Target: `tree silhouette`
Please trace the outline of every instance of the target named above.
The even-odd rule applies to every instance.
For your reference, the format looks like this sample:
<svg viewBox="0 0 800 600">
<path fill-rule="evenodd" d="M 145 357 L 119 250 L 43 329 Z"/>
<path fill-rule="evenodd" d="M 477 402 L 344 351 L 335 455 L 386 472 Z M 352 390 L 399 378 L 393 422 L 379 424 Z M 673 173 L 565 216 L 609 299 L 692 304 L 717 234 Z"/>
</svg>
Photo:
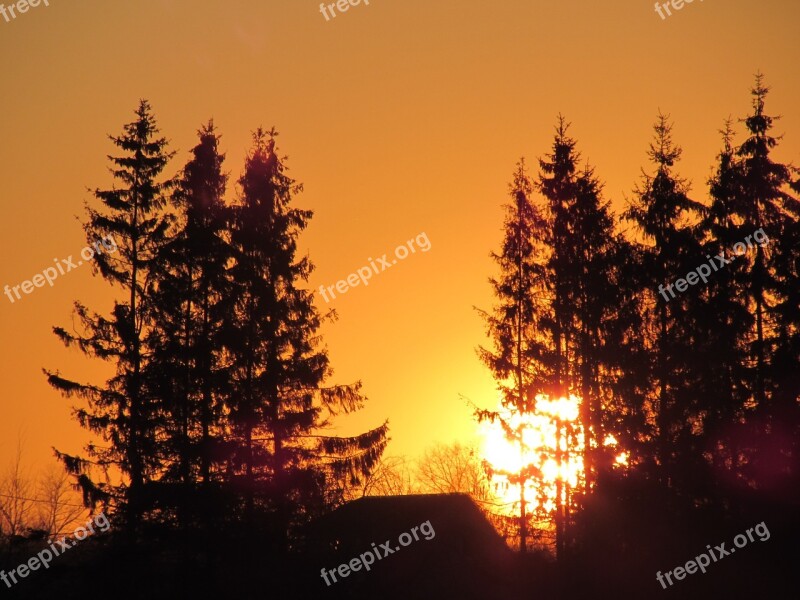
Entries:
<svg viewBox="0 0 800 600">
<path fill-rule="evenodd" d="M 387 424 L 348 439 L 319 434 L 337 414 L 360 410 L 365 400 L 360 391 L 361 384 L 324 386 L 332 372 L 325 349 L 318 349 L 320 341 L 317 331 L 323 319 L 313 305 L 313 293 L 297 285 L 306 281 L 313 267 L 308 257 L 297 258 L 297 238 L 313 213 L 291 207 L 292 196 L 303 189 L 285 174 L 283 160 L 276 154 L 275 131 L 256 130 L 241 180 L 242 197 L 234 208 L 231 237 L 235 261 L 231 269 L 235 302 L 231 318 L 226 325 L 225 344 L 230 358 L 231 390 L 227 403 L 236 448 L 230 460 L 231 469 L 246 491 L 245 513 L 250 516 L 258 498 L 275 517 L 277 546 L 286 547 L 292 526 L 325 507 L 329 478 L 336 480 L 346 477 L 354 486 L 375 466 L 386 444 Z"/>
<path fill-rule="evenodd" d="M 543 238 L 544 221 L 531 201 L 532 185 L 523 160 L 518 163 L 510 189 L 512 202 L 506 205 L 505 233 L 500 253 L 491 255 L 499 267 L 500 277 L 489 279 L 498 302 L 492 312 L 479 311 L 487 324 L 488 333 L 494 344 L 494 349 L 479 348 L 479 355 L 498 383 L 502 405 L 507 412 L 476 410 L 478 421 L 500 422 L 508 438 L 519 447 L 521 458 L 527 456 L 524 440 L 525 424 L 521 417 L 534 413 L 536 395 L 546 388 L 550 375 L 545 366 L 545 349 L 537 330 L 543 315 L 544 282 L 543 273 L 543 259 L 534 240 Z M 527 464 L 517 473 L 504 473 L 511 483 L 520 489 L 519 512 L 520 549 L 524 552 L 527 548 L 529 511 L 525 494 L 526 484 L 530 479 L 541 475 L 533 465 Z M 513 423 L 511 416 L 518 416 L 518 423 Z"/>
<path fill-rule="evenodd" d="M 467 447 L 457 442 L 449 445 L 438 444 L 427 450 L 419 460 L 416 472 L 416 478 L 422 490 L 427 493 L 463 493 L 468 494 L 478 503 L 490 501 L 490 493 L 489 486 L 484 469 L 476 448 Z"/>
<path fill-rule="evenodd" d="M 0 477 L 0 535 L 5 535 L 11 538 L 23 535 L 32 524 L 32 517 L 35 506 L 32 497 L 34 493 L 34 484 L 24 469 L 22 463 L 23 449 L 21 440 L 18 439 L 14 457 L 11 464 L 6 467 Z"/>
<path fill-rule="evenodd" d="M 764 83 L 764 76 L 758 72 L 751 92 L 753 112 L 744 120 L 748 136 L 736 150 L 740 161 L 741 189 L 734 212 L 743 237 L 761 229 L 768 237 L 770 242 L 756 245 L 755 250 L 744 257 L 747 266 L 744 286 L 756 327 L 750 336 L 750 358 L 753 368 L 752 385 L 758 445 L 768 444 L 770 430 L 780 414 L 790 428 L 798 421 L 797 393 L 798 341 L 798 323 L 800 316 L 798 309 L 798 231 L 800 219 L 800 201 L 791 191 L 798 191 L 793 178 L 798 171 L 791 166 L 775 161 L 771 155 L 780 140 L 771 134 L 775 119 L 765 112 L 765 104 L 769 89 Z M 759 479 L 757 473 L 774 469 L 769 463 L 778 460 L 783 464 L 789 457 L 765 456 L 755 448 L 750 448 L 745 476 L 752 481 Z"/>
<path fill-rule="evenodd" d="M 86 208 L 90 218 L 85 225 L 88 245 L 92 246 L 100 239 L 113 239 L 119 251 L 114 254 L 97 252 L 91 266 L 109 283 L 120 286 L 127 296 L 125 300 L 116 302 L 110 318 L 94 313 L 79 302 L 75 302 L 75 313 L 83 330 L 74 334 L 59 326 L 53 332 L 69 347 L 76 347 L 88 356 L 112 362 L 117 373 L 102 386 L 79 383 L 62 377 L 57 373 L 46 371 L 49 383 L 68 397 L 77 396 L 88 402 L 88 408 L 76 408 L 76 416 L 81 426 L 101 435 L 107 446 L 90 445 L 87 449 L 88 459 L 59 454 L 68 470 L 78 476 L 85 496 L 94 504 L 112 494 L 124 507 L 127 521 L 134 529 L 144 512 L 144 488 L 156 475 L 160 468 L 156 434 L 160 426 L 156 402 L 144 384 L 144 372 L 148 361 L 144 342 L 150 327 L 149 296 L 151 281 L 171 221 L 163 210 L 167 201 L 166 195 L 174 185 L 173 180 L 159 180 L 172 154 L 166 151 L 167 141 L 161 137 L 148 102 L 142 99 L 136 112 L 136 120 L 126 125 L 122 135 L 110 139 L 124 154 L 109 158 L 113 166 L 111 172 L 123 187 L 93 192 L 103 209 Z M 90 462 L 106 467 L 117 467 L 128 479 L 128 483 L 111 490 L 91 480 L 86 473 Z"/>
<path fill-rule="evenodd" d="M 41 499 L 37 508 L 36 528 L 47 533 L 51 537 L 60 536 L 72 531 L 78 518 L 85 514 L 86 510 L 74 500 L 76 495 L 67 474 L 60 465 L 52 465 L 43 471 L 37 485 L 37 495 Z"/>
<path fill-rule="evenodd" d="M 602 199 L 602 186 L 589 166 L 579 170 L 577 164 L 580 158 L 575 140 L 568 136 L 569 123 L 559 115 L 551 153 L 539 161 L 541 171 L 538 184 L 547 206 L 548 234 L 546 239 L 550 249 L 546 272 L 547 286 L 552 296 L 551 311 L 545 320 L 555 362 L 552 367 L 555 377 L 553 385 L 559 396 L 574 394 L 581 399 L 581 421 L 586 438 L 583 459 L 587 489 L 596 484 L 599 469 L 611 469 L 611 457 L 603 448 L 609 427 L 619 435 L 616 420 L 602 406 L 612 406 L 622 378 L 621 370 L 629 351 L 625 345 L 636 335 L 638 322 L 627 303 L 623 272 L 631 253 L 630 245 L 615 230 L 615 220 L 608 201 Z M 566 547 L 570 504 L 560 479 L 557 483 L 557 550 L 562 555 Z M 558 449 L 557 463 L 564 462 Z"/>
<path fill-rule="evenodd" d="M 177 179 L 160 180 L 169 158 L 147 101 L 141 102 L 134 121 L 113 142 L 127 153 L 112 159 L 114 176 L 126 186 L 95 193 L 105 209 L 90 209 L 86 230 L 90 239 L 103 234 L 119 241 L 119 257 L 97 254 L 96 268 L 106 280 L 123 288 L 127 301 L 116 303 L 112 318 L 105 318 L 76 303 L 83 331 L 77 334 L 55 327 L 55 334 L 68 345 L 114 364 L 117 374 L 102 387 L 78 383 L 46 370 L 49 383 L 67 395 L 86 399 L 88 407 L 75 409 L 80 423 L 103 438 L 107 446 L 89 445 L 87 458 L 58 454 L 83 491 L 86 505 L 113 500 L 122 511 L 120 523 L 131 533 L 143 522 L 189 527 L 216 524 L 218 519 L 265 527 L 276 550 L 286 550 L 298 535 L 299 527 L 337 502 L 340 486 L 357 487 L 376 465 L 387 443 L 387 423 L 348 439 L 324 434 L 336 415 L 358 410 L 364 404 L 360 381 L 350 385 L 324 385 L 333 373 L 317 329 L 336 314 L 319 315 L 313 303 L 313 293 L 303 287 L 313 267 L 308 257 L 297 257 L 297 240 L 313 213 L 292 207 L 293 196 L 303 188 L 288 177 L 275 148 L 275 131 L 256 130 L 240 181 L 241 199 L 229 208 L 224 201 L 227 177 L 213 122 L 202 128 L 191 157 Z M 97 483 L 91 475 L 97 467 L 106 472 L 116 470 L 123 476 L 120 484 Z M 174 213 L 167 209 L 170 191 Z"/>
<path fill-rule="evenodd" d="M 694 351 L 695 367 L 702 372 L 696 380 L 696 394 L 705 416 L 702 420 L 706 447 L 712 446 L 716 449 L 711 455 L 711 463 L 718 474 L 730 468 L 737 470 L 740 457 L 739 437 L 729 428 L 730 423 L 745 420 L 747 402 L 751 395 L 752 370 L 748 360 L 748 340 L 754 321 L 748 309 L 746 289 L 746 262 L 738 259 L 715 273 L 698 293 L 705 301 L 697 304 L 693 324 L 699 332 Z M 728 119 L 722 132 L 723 147 L 719 154 L 716 169 L 709 181 L 710 206 L 700 226 L 704 240 L 702 253 L 707 257 L 714 257 L 722 253 L 729 254 L 732 247 L 746 235 L 736 216 L 737 205 L 742 192 L 742 165 L 735 152 L 732 124 Z M 719 488 L 714 483 L 714 478 L 707 475 L 697 479 L 697 495 L 704 495 L 699 482 L 708 482 L 709 491 L 717 502 L 721 501 Z M 698 447 L 698 459 L 704 461 L 704 448 Z"/>
<path fill-rule="evenodd" d="M 152 288 L 152 326 L 147 341 L 151 356 L 147 370 L 147 381 L 165 416 L 160 448 L 164 470 L 160 483 L 167 484 L 178 482 L 182 522 L 187 520 L 186 508 L 197 481 L 207 492 L 213 479 L 219 482 L 218 468 L 212 474 L 212 467 L 221 462 L 219 449 L 224 446 L 223 402 L 227 389 L 227 367 L 225 363 L 222 331 L 232 308 L 231 284 L 228 269 L 233 254 L 227 239 L 231 214 L 224 202 L 227 176 L 222 172 L 224 157 L 219 151 L 219 138 L 212 121 L 198 131 L 199 143 L 192 149 L 192 156 L 185 166 L 172 196 L 173 205 L 178 209 L 177 220 L 161 250 Z"/>
<path fill-rule="evenodd" d="M 697 234 L 691 226 L 702 216 L 703 206 L 688 198 L 688 184 L 673 172 L 682 152 L 672 139 L 672 126 L 667 115 L 659 114 L 648 153 L 655 170 L 653 175 L 642 172 L 642 182 L 624 215 L 637 225 L 637 232 L 644 242 L 640 249 L 642 261 L 639 266 L 641 291 L 648 299 L 645 305 L 646 343 L 650 353 L 652 390 L 641 409 L 652 416 L 648 423 L 657 442 L 650 455 L 660 466 L 662 482 L 675 477 L 680 444 L 691 434 L 691 420 L 696 414 L 694 386 L 691 354 L 695 340 L 686 320 L 694 294 L 675 292 L 667 286 L 681 278 L 702 261 Z"/>
</svg>

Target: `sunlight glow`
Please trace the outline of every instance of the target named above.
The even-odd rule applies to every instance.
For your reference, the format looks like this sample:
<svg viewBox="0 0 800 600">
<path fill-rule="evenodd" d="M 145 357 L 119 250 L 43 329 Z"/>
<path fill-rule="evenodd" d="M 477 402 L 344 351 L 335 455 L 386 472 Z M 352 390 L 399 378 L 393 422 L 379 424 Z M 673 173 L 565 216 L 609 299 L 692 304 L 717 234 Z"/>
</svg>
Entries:
<svg viewBox="0 0 800 600">
<path fill-rule="evenodd" d="M 526 501 L 532 510 L 544 516 L 554 510 L 557 496 L 557 482 L 562 481 L 573 489 L 584 484 L 584 467 L 583 462 L 584 438 L 583 427 L 578 420 L 581 400 L 575 396 L 552 399 L 542 395 L 536 397 L 536 408 L 532 414 L 512 414 L 502 407 L 498 410 L 509 428 L 522 438 L 522 449 L 519 443 L 509 440 L 501 423 L 481 423 L 480 432 L 484 440 L 483 449 L 484 457 L 492 469 L 495 492 L 500 500 L 507 505 L 509 514 L 513 513 L 519 501 L 519 484 L 509 481 L 525 467 L 533 468 L 535 475 L 527 480 L 525 486 Z"/>
<path fill-rule="evenodd" d="M 584 457 L 585 439 L 584 428 L 580 420 L 581 399 L 574 395 L 552 399 L 539 394 L 532 414 L 520 415 L 509 411 L 501 406 L 498 410 L 506 425 L 505 429 L 498 421 L 481 423 L 479 430 L 483 440 L 483 454 L 492 471 L 492 483 L 497 497 L 506 506 L 509 516 L 518 511 L 520 491 L 517 478 L 522 468 L 529 468 L 532 473 L 525 483 L 526 501 L 533 515 L 544 519 L 555 510 L 558 490 L 558 482 L 562 483 L 562 501 L 568 501 L 569 491 L 582 488 L 585 484 Z M 620 451 L 615 458 L 614 467 L 628 466 L 628 452 Z M 619 441 L 612 435 L 606 435 L 603 446 L 617 449 Z M 508 440 L 507 429 L 518 439 L 521 434 L 522 448 L 516 439 Z"/>
</svg>

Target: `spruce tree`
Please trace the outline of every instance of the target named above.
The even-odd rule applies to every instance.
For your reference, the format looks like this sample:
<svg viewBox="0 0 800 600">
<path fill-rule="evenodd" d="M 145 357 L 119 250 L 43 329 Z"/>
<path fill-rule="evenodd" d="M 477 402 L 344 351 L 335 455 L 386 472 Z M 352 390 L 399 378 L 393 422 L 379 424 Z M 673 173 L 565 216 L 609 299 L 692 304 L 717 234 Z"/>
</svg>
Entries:
<svg viewBox="0 0 800 600">
<path fill-rule="evenodd" d="M 615 220 L 608 201 L 601 199 L 601 186 L 589 168 L 578 174 L 575 204 L 570 212 L 569 245 L 573 259 L 569 264 L 567 273 L 553 273 L 557 277 L 563 277 L 572 284 L 567 286 L 569 302 L 573 309 L 574 349 L 572 353 L 574 365 L 570 370 L 574 373 L 574 386 L 582 399 L 582 419 L 586 429 L 586 455 L 585 466 L 588 486 L 593 485 L 600 469 L 610 469 L 609 456 L 602 450 L 607 433 L 618 433 L 618 427 L 602 407 L 614 405 L 628 344 L 637 334 L 638 320 L 629 321 L 630 315 L 625 313 L 626 300 L 623 271 L 631 254 L 631 247 L 615 230 Z"/>
<path fill-rule="evenodd" d="M 648 437 L 654 436 L 654 455 L 660 468 L 661 481 L 673 486 L 679 472 L 678 463 L 688 454 L 687 447 L 693 434 L 692 424 L 698 412 L 692 354 L 696 339 L 687 319 L 696 300 L 696 290 L 673 290 L 669 286 L 703 261 L 696 223 L 703 216 L 704 206 L 688 198 L 688 184 L 673 171 L 682 151 L 672 140 L 672 127 L 666 115 L 660 113 L 654 128 L 655 135 L 648 152 L 655 171 L 652 175 L 642 172 L 642 181 L 624 216 L 635 224 L 642 260 L 637 266 L 639 281 L 644 298 L 646 346 L 649 352 L 652 387 L 641 409 L 648 415 L 649 432 L 641 432 Z"/>
<path fill-rule="evenodd" d="M 76 347 L 88 356 L 112 362 L 116 374 L 103 385 L 85 384 L 61 377 L 57 372 L 46 371 L 49 383 L 68 397 L 78 396 L 89 404 L 74 411 L 78 422 L 93 433 L 99 434 L 107 445 L 90 444 L 87 448 L 87 459 L 59 454 L 70 472 L 77 475 L 86 499 L 93 503 L 110 495 L 124 507 L 127 525 L 135 527 L 146 507 L 145 488 L 161 469 L 156 438 L 162 421 L 156 402 L 145 385 L 144 373 L 148 365 L 148 354 L 145 342 L 151 324 L 148 294 L 160 251 L 165 242 L 171 219 L 164 209 L 173 181 L 161 176 L 173 154 L 167 151 L 167 140 L 160 136 L 149 102 L 142 100 L 136 112 L 136 120 L 126 125 L 120 136 L 110 138 L 122 154 L 109 157 L 112 164 L 111 173 L 121 186 L 106 190 L 95 189 L 94 195 L 101 203 L 100 209 L 88 208 L 89 219 L 84 226 L 89 246 L 101 239 L 113 240 L 119 251 L 95 253 L 92 263 L 93 271 L 124 292 L 108 317 L 93 312 L 79 302 L 75 302 L 75 314 L 83 329 L 77 334 L 55 326 L 54 333 L 69 347 Z M 126 480 L 112 489 L 89 478 L 89 466 L 118 467 Z"/>
<path fill-rule="evenodd" d="M 575 264 L 570 231 L 572 212 L 578 193 L 576 178 L 577 164 L 579 157 L 575 149 L 576 141 L 567 135 L 568 125 L 563 116 L 559 115 L 551 153 L 539 160 L 540 174 L 537 187 L 546 200 L 548 229 L 545 239 L 550 251 L 545 275 L 552 295 L 551 302 L 552 311 L 543 323 L 549 332 L 553 361 L 551 366 L 553 377 L 550 387 L 550 394 L 556 397 L 567 396 L 572 390 L 569 365 L 575 308 L 571 300 L 575 278 L 567 275 Z"/>
<path fill-rule="evenodd" d="M 518 163 L 510 189 L 512 201 L 507 205 L 503 240 L 500 252 L 490 254 L 500 269 L 500 276 L 489 280 L 498 302 L 491 312 L 479 311 L 487 326 L 487 332 L 493 343 L 493 349 L 479 347 L 479 357 L 490 370 L 497 383 L 504 412 L 476 410 L 478 421 L 499 422 L 509 440 L 519 447 L 521 458 L 529 455 L 524 440 L 526 425 L 523 417 L 535 413 L 536 396 L 548 390 L 552 375 L 547 366 L 550 362 L 539 332 L 547 303 L 546 296 L 543 249 L 540 241 L 544 233 L 545 222 L 531 199 L 533 188 L 523 160 Z M 520 550 L 525 553 L 529 534 L 529 498 L 525 497 L 526 484 L 533 479 L 541 478 L 542 474 L 533 464 L 524 464 L 518 473 L 501 473 L 511 484 L 519 487 L 520 493 L 518 526 L 520 538 Z"/>
<path fill-rule="evenodd" d="M 756 481 L 764 470 L 772 467 L 761 462 L 763 458 L 757 447 L 766 443 L 773 428 L 783 419 L 788 423 L 797 423 L 797 399 L 800 389 L 796 374 L 798 363 L 798 320 L 798 253 L 800 202 L 793 192 L 797 191 L 794 178 L 797 172 L 792 166 L 776 161 L 772 155 L 780 140 L 771 133 L 777 118 L 766 114 L 765 105 L 769 91 L 762 74 L 758 73 L 751 93 L 753 112 L 744 120 L 748 136 L 737 149 L 737 156 L 741 160 L 742 184 L 736 214 L 741 225 L 742 238 L 762 229 L 770 242 L 756 245 L 755 250 L 746 255 L 747 270 L 745 279 L 746 293 L 755 324 L 750 336 L 749 354 L 754 372 L 751 384 L 761 444 L 751 448 L 744 475 L 749 481 Z"/>
<path fill-rule="evenodd" d="M 551 253 L 547 262 L 546 281 L 552 296 L 552 311 L 546 321 L 555 361 L 551 367 L 556 376 L 552 387 L 558 395 L 573 394 L 581 398 L 580 418 L 584 434 L 584 493 L 593 487 L 601 470 L 611 469 L 611 456 L 603 448 L 607 429 L 620 430 L 619 424 L 603 408 L 614 405 L 622 378 L 622 369 L 631 339 L 635 336 L 637 321 L 629 318 L 637 312 L 631 312 L 622 274 L 631 249 L 627 243 L 615 230 L 615 221 L 608 202 L 602 199 L 602 187 L 590 167 L 577 168 L 580 159 L 575 140 L 568 135 L 569 124 L 559 115 L 551 153 L 539 161 L 541 170 L 538 186 L 547 201 L 548 237 Z M 577 498 L 569 488 L 558 491 L 558 555 L 563 554 L 567 543 L 570 513 Z M 557 487 L 565 487 L 560 480 Z"/>
<path fill-rule="evenodd" d="M 793 257 L 795 249 L 782 243 L 782 233 L 791 234 L 793 223 L 800 213 L 797 199 L 791 194 L 792 170 L 789 166 L 774 161 L 771 155 L 779 140 L 771 134 L 775 118 L 765 113 L 765 102 L 770 89 L 764 85 L 763 77 L 759 72 L 752 93 L 753 112 L 744 121 L 749 135 L 736 150 L 742 166 L 742 187 L 736 212 L 741 224 L 742 237 L 762 228 L 771 241 L 770 245 L 758 245 L 752 258 L 748 257 L 749 267 L 747 290 L 755 320 L 755 328 L 751 348 L 751 354 L 755 370 L 753 385 L 755 402 L 763 408 L 774 384 L 770 369 L 770 358 L 778 341 L 779 319 L 776 306 L 781 301 L 782 291 L 775 268 L 777 263 L 788 264 L 779 257 Z"/>
<path fill-rule="evenodd" d="M 152 317 L 155 323 L 147 341 L 152 355 L 147 374 L 147 380 L 166 420 L 161 443 L 164 466 L 163 484 L 179 483 L 180 507 L 186 507 L 198 481 L 206 488 L 211 481 L 215 450 L 224 441 L 223 398 L 227 388 L 222 333 L 225 320 L 232 307 L 228 269 L 232 254 L 227 240 L 230 212 L 224 201 L 227 178 L 223 171 L 224 155 L 219 152 L 219 139 L 211 121 L 198 132 L 199 142 L 192 150 L 192 157 L 184 168 L 171 199 L 178 212 L 176 226 L 161 251 L 159 265 L 152 288 Z"/>
<path fill-rule="evenodd" d="M 319 328 L 324 319 L 313 305 L 313 292 L 303 288 L 313 267 L 308 257 L 297 257 L 297 240 L 313 213 L 292 207 L 292 200 L 303 188 L 285 174 L 284 160 L 278 156 L 275 146 L 276 131 L 256 130 L 240 183 L 242 197 L 234 208 L 231 235 L 234 257 L 232 269 L 234 306 L 226 326 L 225 341 L 230 363 L 231 389 L 226 402 L 236 449 L 231 458 L 231 469 L 245 496 L 245 513 L 250 519 L 257 504 L 272 513 L 276 543 L 283 548 L 290 540 L 292 528 L 324 505 L 326 488 L 336 479 L 346 477 L 354 486 L 375 466 L 386 444 L 387 424 L 348 439 L 324 435 L 322 431 L 335 415 L 359 410 L 365 401 L 360 384 L 324 386 L 332 372 L 326 350 L 320 348 Z"/>
<path fill-rule="evenodd" d="M 713 270 L 698 294 L 702 298 L 693 317 L 693 326 L 698 331 L 697 344 L 694 350 L 695 366 L 703 372 L 696 382 L 696 396 L 703 405 L 702 426 L 706 447 L 712 444 L 715 449 L 711 457 L 716 474 L 728 468 L 737 469 L 740 455 L 738 436 L 731 429 L 732 424 L 743 422 L 750 393 L 751 370 L 748 366 L 748 340 L 754 321 L 749 311 L 746 290 L 747 263 L 738 258 L 722 269 Z M 735 153 L 732 124 L 728 119 L 722 132 L 723 144 L 713 176 L 709 179 L 710 207 L 700 226 L 703 238 L 703 254 L 712 259 L 722 253 L 729 257 L 732 246 L 744 239 L 744 232 L 736 213 L 742 191 L 743 179 L 742 164 Z M 709 477 L 710 473 L 698 473 L 697 487 L 699 491 L 707 481 L 710 487 L 719 478 Z M 698 459 L 704 453 L 699 448 Z M 716 496 L 718 490 L 708 490 Z"/>
</svg>

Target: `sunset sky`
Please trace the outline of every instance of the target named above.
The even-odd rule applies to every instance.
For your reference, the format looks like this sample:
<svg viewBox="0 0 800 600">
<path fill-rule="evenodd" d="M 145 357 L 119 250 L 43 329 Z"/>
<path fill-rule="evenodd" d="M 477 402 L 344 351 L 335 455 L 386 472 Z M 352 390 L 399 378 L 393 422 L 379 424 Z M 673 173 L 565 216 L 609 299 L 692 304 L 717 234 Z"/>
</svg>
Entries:
<svg viewBox="0 0 800 600">
<path fill-rule="evenodd" d="M 168 169 L 170 176 L 185 164 L 199 127 L 211 117 L 221 132 L 233 197 L 253 128 L 275 126 L 292 176 L 305 185 L 295 204 L 316 213 L 300 244 L 317 266 L 309 286 L 330 285 L 424 231 L 432 245 L 327 304 L 319 297 L 319 307 L 337 309 L 339 321 L 323 330 L 338 383 L 363 380 L 368 408 L 340 428 L 346 434 L 390 420 L 392 440 L 386 454 L 413 456 L 437 441 L 469 440 L 477 429 L 462 394 L 483 407 L 494 407 L 497 397 L 492 379 L 474 353 L 485 340 L 483 324 L 473 307 L 489 308 L 493 300 L 486 279 L 496 271 L 488 253 L 499 246 L 508 183 L 517 160 L 524 155 L 535 173 L 536 159 L 549 150 L 557 113 L 565 114 L 583 157 L 593 164 L 617 213 L 637 182 L 659 108 L 675 120 L 674 140 L 685 149 L 678 171 L 692 182 L 693 197 L 704 200 L 724 118 L 747 115 L 754 72 L 761 70 L 772 88 L 766 112 L 785 115 L 775 132 L 786 133 L 776 157 L 800 165 L 800 62 L 796 42 L 800 5 L 796 1 L 710 0 L 689 4 L 662 21 L 650 0 L 587 1 L 370 0 L 327 22 L 311 0 L 208 1 L 148 0 L 129 2 L 50 0 L 8 22 L 0 18 L 0 202 L 0 286 L 16 285 L 83 248 L 84 201 L 94 201 L 86 189 L 111 185 L 106 155 L 116 150 L 107 139 L 132 120 L 139 98 L 148 98 L 176 156 Z M 70 419 L 70 403 L 46 384 L 43 367 L 99 383 L 110 371 L 63 347 L 51 332 L 52 325 L 70 326 L 72 301 L 79 299 L 102 314 L 109 311 L 114 292 L 85 265 L 13 303 L 0 295 L 0 468 L 6 465 L 19 434 L 25 439 L 28 461 L 39 467 L 51 461 L 51 446 L 74 453 L 90 438 Z"/>
</svg>

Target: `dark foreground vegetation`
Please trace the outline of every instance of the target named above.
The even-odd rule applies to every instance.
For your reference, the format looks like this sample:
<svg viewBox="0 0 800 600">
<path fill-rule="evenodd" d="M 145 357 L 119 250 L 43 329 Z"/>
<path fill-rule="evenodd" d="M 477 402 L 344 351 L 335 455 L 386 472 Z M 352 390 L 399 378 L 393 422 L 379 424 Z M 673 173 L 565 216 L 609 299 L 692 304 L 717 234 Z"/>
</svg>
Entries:
<svg viewBox="0 0 800 600">
<path fill-rule="evenodd" d="M 106 597 L 135 600 L 183 598 L 214 599 L 406 599 L 434 600 L 456 598 L 480 600 L 619 598 L 743 599 L 758 598 L 779 600 L 796 598 L 799 580 L 797 540 L 800 529 L 797 507 L 755 500 L 739 519 L 726 520 L 702 510 L 681 511 L 658 489 L 648 489 L 629 481 L 620 483 L 612 496 L 595 495 L 596 505 L 586 511 L 587 530 L 584 543 L 559 564 L 547 553 L 520 554 L 507 548 L 466 495 L 440 495 L 368 498 L 348 504 L 304 529 L 303 547 L 279 553 L 269 541 L 269 528 L 232 526 L 221 531 L 177 531 L 153 526 L 133 539 L 118 532 L 86 540 L 52 563 L 49 571 L 36 571 L 11 590 L 0 590 L 3 597 L 24 599 Z M 664 591 L 656 580 L 656 571 L 669 571 L 724 541 L 731 547 L 733 536 L 764 520 L 771 535 L 766 542 L 755 541 L 709 567 L 705 574 L 697 572 Z M 343 564 L 389 539 L 395 548 L 398 535 L 423 521 L 430 521 L 436 532 L 434 539 L 416 541 L 376 563 L 368 573 L 362 570 L 326 587 L 319 570 Z M 8 570 L 32 556 L 44 546 L 30 541 L 2 557 L 2 568 Z M 621 494 L 630 494 L 629 500 L 620 502 Z"/>
</svg>

